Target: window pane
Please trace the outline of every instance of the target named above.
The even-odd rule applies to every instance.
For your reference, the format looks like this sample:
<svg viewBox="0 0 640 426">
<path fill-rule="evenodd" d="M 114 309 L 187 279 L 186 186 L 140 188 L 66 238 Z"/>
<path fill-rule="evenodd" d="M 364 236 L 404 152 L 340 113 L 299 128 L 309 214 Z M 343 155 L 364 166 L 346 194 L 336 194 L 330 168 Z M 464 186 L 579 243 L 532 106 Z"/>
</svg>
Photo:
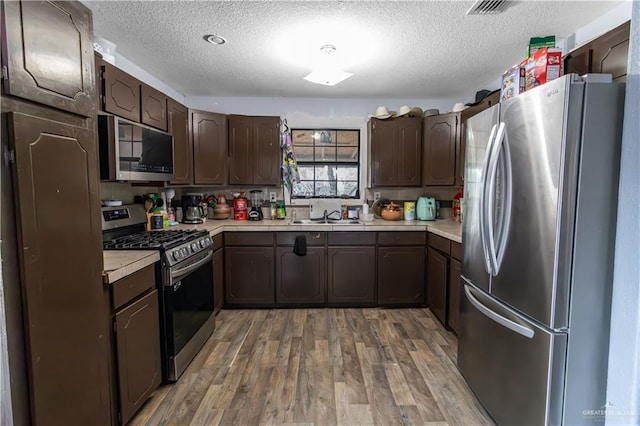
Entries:
<svg viewBox="0 0 640 426">
<path fill-rule="evenodd" d="M 337 131 L 337 141 L 338 145 L 346 145 L 358 147 L 359 143 L 359 131 Z"/>
<path fill-rule="evenodd" d="M 337 168 L 334 166 L 330 166 L 326 165 L 324 166 L 317 166 L 315 169 L 315 180 L 337 180 Z"/>
<path fill-rule="evenodd" d="M 359 162 L 358 153 L 358 147 L 337 147 L 337 162 Z"/>
<path fill-rule="evenodd" d="M 336 150 L 335 146 L 316 145 L 315 152 L 315 162 L 336 162 Z"/>
<path fill-rule="evenodd" d="M 319 129 L 314 131 L 314 139 L 316 146 L 336 145 L 336 132 L 334 131 L 323 129 Z"/>
<path fill-rule="evenodd" d="M 300 175 L 300 179 L 303 180 L 311 180 L 311 182 L 314 178 L 314 166 L 306 166 L 298 165 L 298 171 Z"/>
<path fill-rule="evenodd" d="M 316 181 L 315 186 L 315 195 L 323 197 L 331 196 L 335 197 L 337 194 L 337 184 L 335 181 L 331 182 L 323 181 Z"/>
<path fill-rule="evenodd" d="M 294 146 L 304 145 L 311 146 L 313 145 L 313 130 L 292 130 L 292 139 Z"/>
<path fill-rule="evenodd" d="M 358 181 L 337 181 L 337 189 L 338 195 L 347 195 L 354 198 L 357 194 L 358 186 Z"/>
<path fill-rule="evenodd" d="M 336 170 L 336 180 L 343 180 L 358 181 L 358 167 L 352 166 L 338 166 Z"/>
<path fill-rule="evenodd" d="M 313 181 L 303 181 L 293 184 L 292 189 L 292 195 L 298 197 L 311 197 L 314 195 L 313 192 L 314 185 Z"/>
<path fill-rule="evenodd" d="M 313 162 L 313 146 L 294 146 L 294 152 L 296 159 L 296 161 L 301 162 Z"/>
</svg>

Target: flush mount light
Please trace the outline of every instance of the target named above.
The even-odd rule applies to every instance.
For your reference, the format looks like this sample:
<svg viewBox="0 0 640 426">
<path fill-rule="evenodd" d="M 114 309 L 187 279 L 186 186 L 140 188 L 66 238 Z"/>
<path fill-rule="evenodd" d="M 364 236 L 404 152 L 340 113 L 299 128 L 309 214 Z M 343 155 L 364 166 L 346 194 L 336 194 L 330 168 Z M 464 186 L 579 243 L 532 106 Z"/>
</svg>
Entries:
<svg viewBox="0 0 640 426">
<path fill-rule="evenodd" d="M 321 57 L 318 64 L 304 79 L 313 83 L 329 86 L 333 86 L 345 80 L 354 74 L 343 71 L 337 63 L 335 58 L 336 46 L 329 44 L 324 44 L 320 48 Z"/>
<path fill-rule="evenodd" d="M 213 44 L 220 45 L 224 44 L 226 43 L 226 39 L 218 35 L 206 35 L 202 38 L 206 41 Z"/>
</svg>

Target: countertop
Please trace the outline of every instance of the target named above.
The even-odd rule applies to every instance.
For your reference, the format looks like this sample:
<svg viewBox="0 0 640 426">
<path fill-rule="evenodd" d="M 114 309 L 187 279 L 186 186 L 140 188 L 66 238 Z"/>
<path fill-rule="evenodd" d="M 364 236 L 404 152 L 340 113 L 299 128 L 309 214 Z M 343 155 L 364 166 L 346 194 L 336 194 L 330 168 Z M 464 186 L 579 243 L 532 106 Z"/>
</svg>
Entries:
<svg viewBox="0 0 640 426">
<path fill-rule="evenodd" d="M 448 219 L 433 221 L 388 221 L 379 219 L 355 225 L 332 225 L 328 224 L 316 225 L 291 225 L 289 220 L 238 221 L 230 220 L 218 220 L 208 219 L 203 224 L 195 225 L 182 224 L 168 228 L 172 230 L 195 229 L 206 229 L 212 237 L 225 231 L 257 232 L 262 231 L 270 232 L 285 231 L 329 231 L 333 232 L 350 231 L 374 231 L 378 232 L 391 231 L 427 231 L 456 242 L 461 243 L 462 225 L 458 222 Z M 134 251 L 103 251 L 104 271 L 103 275 L 105 283 L 112 283 L 160 260 L 158 251 Z"/>
</svg>

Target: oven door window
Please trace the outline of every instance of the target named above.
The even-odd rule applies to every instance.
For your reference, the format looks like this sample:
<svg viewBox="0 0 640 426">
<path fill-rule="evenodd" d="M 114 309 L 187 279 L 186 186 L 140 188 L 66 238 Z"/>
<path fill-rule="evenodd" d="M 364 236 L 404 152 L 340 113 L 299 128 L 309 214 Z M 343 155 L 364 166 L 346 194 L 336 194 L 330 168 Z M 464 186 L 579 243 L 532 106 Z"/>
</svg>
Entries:
<svg viewBox="0 0 640 426">
<path fill-rule="evenodd" d="M 173 285 L 165 287 L 165 306 L 168 316 L 165 320 L 171 325 L 173 330 L 167 330 L 169 335 L 168 349 L 171 355 L 177 354 L 191 339 L 214 312 L 213 279 L 213 271 L 212 262 L 208 261 L 189 274 L 172 283 Z"/>
</svg>

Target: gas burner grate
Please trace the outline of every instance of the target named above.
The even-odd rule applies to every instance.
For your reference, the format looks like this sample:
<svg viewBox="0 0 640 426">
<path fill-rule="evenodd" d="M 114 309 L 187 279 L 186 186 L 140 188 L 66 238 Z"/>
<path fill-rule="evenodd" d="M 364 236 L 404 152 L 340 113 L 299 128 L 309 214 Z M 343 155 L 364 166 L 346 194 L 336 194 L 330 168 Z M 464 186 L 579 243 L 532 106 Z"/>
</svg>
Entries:
<svg viewBox="0 0 640 426">
<path fill-rule="evenodd" d="M 106 250 L 135 250 L 139 249 L 158 250 L 165 250 L 189 241 L 197 239 L 208 234 L 206 231 L 196 230 L 170 230 L 168 231 L 149 231 L 136 233 L 108 240 L 103 242 L 103 248 Z"/>
</svg>

